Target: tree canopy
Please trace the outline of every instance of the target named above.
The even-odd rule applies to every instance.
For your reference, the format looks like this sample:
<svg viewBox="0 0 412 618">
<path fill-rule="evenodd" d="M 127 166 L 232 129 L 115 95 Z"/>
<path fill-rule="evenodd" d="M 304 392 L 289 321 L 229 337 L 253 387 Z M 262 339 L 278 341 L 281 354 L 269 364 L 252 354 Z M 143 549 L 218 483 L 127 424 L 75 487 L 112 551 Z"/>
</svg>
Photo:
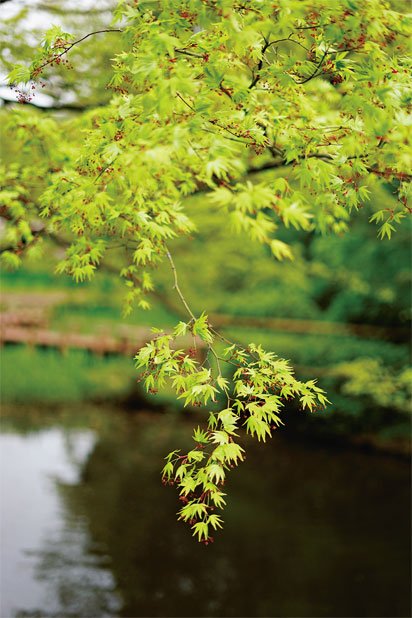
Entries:
<svg viewBox="0 0 412 618">
<path fill-rule="evenodd" d="M 380 0 L 325 2 L 318 0 L 239 1 L 233 0 L 143 0 L 119 2 L 111 25 L 77 36 L 55 27 L 48 31 L 30 64 L 19 63 L 10 71 L 8 80 L 24 107 L 10 114 L 7 130 L 12 133 L 21 158 L 1 166 L 2 212 L 8 227 L 1 260 L 10 267 L 18 267 L 23 258 L 39 254 L 47 237 L 67 248 L 56 270 L 80 281 L 89 280 L 112 253 L 125 287 L 125 313 L 132 311 L 135 304 L 150 309 L 154 267 L 166 259 L 170 265 L 170 279 L 187 317 L 170 334 L 159 330 L 135 358 L 147 389 L 154 392 L 168 381 L 186 406 L 204 406 L 209 409 L 208 427 L 194 429 L 192 450 L 184 454 L 177 450 L 167 456 L 162 479 L 178 486 L 182 506 L 178 516 L 189 523 L 198 540 L 208 543 L 223 520 L 213 511 L 225 505 L 223 487 L 228 470 L 244 459 L 244 452 L 237 439 L 242 430 L 264 441 L 282 421 L 282 410 L 291 398 L 312 412 L 328 402 L 315 380 L 299 381 L 288 362 L 252 343 L 246 347 L 225 339 L 203 313 L 195 313 L 180 286 L 173 255 L 173 240 L 182 236 L 189 243 L 197 230 L 184 201 L 195 196 L 207 205 L 209 216 L 225 214 L 225 234 L 242 232 L 254 243 L 263 244 L 276 260 L 293 260 L 293 248 L 278 236 L 282 228 L 345 234 L 358 210 L 366 208 L 380 238 L 390 238 L 399 223 L 411 212 L 407 199 L 410 179 L 410 61 L 406 53 L 411 21 Z M 85 109 L 82 115 L 58 117 L 33 109 L 37 89 L 48 84 L 65 63 L 69 72 L 71 54 L 89 39 L 106 36 L 105 57 L 113 39 L 119 49 L 112 60 L 111 77 L 106 87 L 113 96 L 103 104 Z M 370 198 L 381 186 L 394 195 L 389 208 L 377 207 Z M 208 354 L 202 362 L 197 358 L 196 339 L 203 340 Z M 180 337 L 192 333 L 194 343 L 189 352 L 181 347 Z M 224 366 L 232 370 L 233 379 L 228 379 Z"/>
</svg>

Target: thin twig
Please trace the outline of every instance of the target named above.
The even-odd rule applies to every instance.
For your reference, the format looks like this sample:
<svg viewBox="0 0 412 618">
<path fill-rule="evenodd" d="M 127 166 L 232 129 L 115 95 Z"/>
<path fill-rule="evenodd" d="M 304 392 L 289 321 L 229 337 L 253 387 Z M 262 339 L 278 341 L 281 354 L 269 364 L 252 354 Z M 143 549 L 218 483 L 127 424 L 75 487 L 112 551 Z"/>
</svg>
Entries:
<svg viewBox="0 0 412 618">
<path fill-rule="evenodd" d="M 112 32 L 123 32 L 123 29 L 104 29 L 89 33 L 65 47 L 63 51 L 50 59 L 41 65 L 35 68 L 35 71 L 40 71 L 45 67 L 51 64 L 61 57 L 67 53 L 76 45 L 82 42 L 89 37 L 96 34 Z"/>
<path fill-rule="evenodd" d="M 300 81 L 294 80 L 296 84 L 304 84 L 308 82 L 314 78 L 317 77 L 322 74 L 322 72 L 318 72 L 324 61 L 329 52 L 329 48 L 327 48 L 318 64 L 317 64 L 314 72 L 309 76 Z"/>
<path fill-rule="evenodd" d="M 273 41 L 269 43 L 268 47 L 270 47 L 279 43 L 284 42 L 290 42 L 294 43 L 298 45 L 304 49 L 309 52 L 309 48 L 305 46 L 291 37 L 295 34 L 294 33 L 293 31 L 287 38 L 280 39 Z"/>
<path fill-rule="evenodd" d="M 208 119 L 207 118 L 207 122 L 227 132 L 233 136 L 232 138 L 221 135 L 226 139 L 228 139 L 232 141 L 236 141 L 247 145 L 251 145 L 250 141 L 240 139 L 239 136 L 228 128 L 212 120 Z M 195 108 L 187 101 L 183 98 L 179 92 L 176 92 L 176 96 L 194 113 L 196 113 Z M 204 131 L 209 132 L 215 134 L 222 135 L 209 130 L 210 129 L 203 128 Z"/>
<path fill-rule="evenodd" d="M 263 66 L 264 56 L 265 52 L 272 46 L 276 45 L 283 42 L 291 42 L 297 44 L 308 52 L 311 51 L 306 46 L 292 38 L 295 32 L 291 32 L 289 36 L 285 38 L 275 40 L 270 42 L 264 38 L 265 43 L 261 51 L 261 58 L 256 68 L 256 73 L 252 81 L 248 87 L 249 90 L 253 88 L 258 82 L 260 78 L 260 72 Z"/>
<path fill-rule="evenodd" d="M 180 54 L 185 55 L 196 58 L 202 59 L 205 57 L 201 54 L 199 54 L 192 52 L 185 50 L 187 49 L 175 48 L 175 52 Z"/>
<path fill-rule="evenodd" d="M 180 298 L 186 310 L 192 319 L 192 320 L 196 320 L 195 316 L 191 310 L 187 302 L 182 293 L 178 283 L 177 271 L 172 257 L 169 250 L 166 247 L 166 255 L 170 263 L 174 277 L 174 287 Z"/>
</svg>

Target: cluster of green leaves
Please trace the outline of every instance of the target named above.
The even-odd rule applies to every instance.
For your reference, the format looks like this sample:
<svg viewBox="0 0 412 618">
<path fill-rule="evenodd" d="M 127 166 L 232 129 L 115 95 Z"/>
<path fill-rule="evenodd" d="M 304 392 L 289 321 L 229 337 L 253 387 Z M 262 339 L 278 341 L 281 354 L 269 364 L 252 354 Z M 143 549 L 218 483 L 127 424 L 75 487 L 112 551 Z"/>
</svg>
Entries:
<svg viewBox="0 0 412 618">
<path fill-rule="evenodd" d="M 32 209 L 33 205 L 33 201 L 27 189 L 24 170 L 20 169 L 17 163 L 6 167 L 4 164 L 0 166 L 0 197 L 2 214 L 6 214 L 11 225 L 8 225 L 3 240 L 2 262 L 7 267 L 11 269 L 16 268 L 20 266 L 21 260 L 20 255 L 24 248 L 29 257 L 33 251 L 35 243 L 35 238 L 28 215 Z M 41 241 L 41 237 L 37 237 L 36 241 Z"/>
<path fill-rule="evenodd" d="M 77 281 L 90 280 L 107 250 L 124 249 L 119 272 L 127 289 L 124 305 L 127 314 L 135 301 L 144 309 L 150 306 L 143 296 L 153 289 L 151 274 L 145 267 L 153 267 L 164 253 L 164 241 L 191 232 L 193 226 L 178 203 L 179 193 L 166 174 L 156 179 L 153 171 L 156 165 L 156 157 L 151 158 L 153 169 L 142 168 L 139 175 L 133 167 L 134 183 L 139 183 L 140 190 L 134 197 L 129 185 L 130 199 L 124 195 L 127 205 L 117 203 L 123 190 L 117 182 L 99 191 L 98 184 L 101 175 L 114 173 L 114 169 L 103 162 L 97 177 L 91 177 L 83 172 L 78 156 L 78 133 L 84 131 L 84 123 L 88 124 L 93 116 L 77 120 L 72 140 L 62 141 L 59 124 L 55 119 L 18 111 L 8 119 L 6 130 L 12 132 L 18 141 L 25 157 L 24 164 L 12 163 L 1 168 L 2 214 L 7 224 L 0 258 L 6 266 L 17 267 L 20 263 L 20 255 L 32 249 L 34 235 L 37 245 L 43 236 L 48 236 L 67 249 L 65 258 L 58 265 L 57 272 L 69 274 Z M 160 182 L 165 187 L 163 200 L 154 201 Z M 44 178 L 48 178 L 48 186 L 44 186 Z M 85 153 L 84 166 L 88 165 Z M 151 201 L 145 202 L 150 193 Z"/>
<path fill-rule="evenodd" d="M 245 432 L 264 442 L 282 422 L 280 414 L 286 400 L 296 398 L 302 408 L 312 411 L 325 406 L 327 400 L 323 390 L 317 386 L 314 381 L 302 382 L 296 379 L 288 362 L 254 344 L 250 344 L 247 348 L 233 344 L 223 350 L 223 358 L 219 356 L 214 346 L 219 335 L 214 335 L 205 316 L 187 322 L 180 322 L 170 335 L 159 331 L 156 337 L 140 350 L 136 357 L 136 367 L 144 371 L 142 378 L 148 391 L 155 392 L 155 387 L 163 387 L 169 381 L 179 399 L 184 399 L 184 406 L 205 406 L 225 400 L 227 408 L 210 411 L 207 428 L 196 428 L 193 435 L 195 447 L 184 455 L 177 449 L 168 454 L 162 474 L 164 484 L 177 484 L 183 506 L 179 512 L 179 519 L 189 523 L 195 537 L 207 544 L 213 540 L 210 532 L 222 527 L 222 518 L 213 512 L 216 508 L 221 509 L 225 504 L 223 489 L 227 472 L 244 460 L 244 450 L 237 441 L 240 432 Z M 196 353 L 194 348 L 188 353 L 177 347 L 177 339 L 189 331 L 206 346 L 208 352 L 202 363 L 194 357 Z M 232 388 L 221 372 L 221 361 L 235 367 Z M 215 361 L 215 366 L 209 359 L 209 353 Z"/>
<path fill-rule="evenodd" d="M 91 278 L 105 251 L 120 241 L 126 249 L 121 273 L 129 289 L 126 303 L 128 310 L 135 299 L 148 306 L 141 296 L 153 286 L 142 283 L 141 268 L 155 265 L 165 252 L 164 241 L 194 229 L 181 209 L 180 200 L 190 194 L 204 191 L 212 202 L 227 211 L 235 228 L 247 231 L 252 239 L 269 245 L 276 259 L 291 258 L 291 249 L 274 236 L 280 224 L 297 228 L 342 231 L 347 228 L 350 210 L 363 207 L 374 184 L 391 182 L 399 200 L 394 208 L 374 214 L 382 237 L 390 235 L 396 223 L 406 216 L 408 172 L 411 163 L 407 111 L 410 103 L 408 62 L 404 42 L 410 22 L 379 1 L 343 0 L 335 4 L 305 0 L 272 4 L 253 0 L 245 5 L 236 1 L 160 0 L 135 3 L 120 2 L 114 17 L 121 26 L 122 51 L 115 56 L 110 86 L 116 93 L 109 105 L 85 115 L 75 130 L 82 131 L 81 142 L 67 134 L 67 128 L 55 127 L 56 134 L 69 151 L 65 164 L 46 168 L 47 187 L 39 201 L 39 214 L 49 220 L 53 229 L 69 231 L 72 248 L 59 269 L 81 280 Z M 9 83 L 30 82 L 80 42 L 56 27 L 47 33 L 30 66 L 18 66 L 9 74 Z M 252 182 L 247 178 L 254 170 L 291 167 L 291 174 Z M 16 131 L 32 113 L 16 114 L 11 130 Z M 44 118 L 37 120 L 39 126 L 49 121 Z"/>
<path fill-rule="evenodd" d="M 5 224 L 5 230 L 1 240 L 1 263 L 11 269 L 19 267 L 23 257 L 38 257 L 41 253 L 44 238 L 56 238 L 57 227 L 46 217 L 41 204 L 41 197 L 47 186 L 47 179 L 61 169 L 75 154 L 77 146 L 75 140 L 62 142 L 59 124 L 52 117 L 42 117 L 37 114 L 15 112 L 4 117 L 3 124 L 4 136 L 11 137 L 7 144 L 10 150 L 9 157 L 4 156 L 4 162 L 0 167 L 0 214 Z M 58 244 L 65 246 L 70 244 L 70 230 L 66 228 L 63 235 L 58 238 Z M 15 148 L 16 154 L 12 153 Z"/>
</svg>

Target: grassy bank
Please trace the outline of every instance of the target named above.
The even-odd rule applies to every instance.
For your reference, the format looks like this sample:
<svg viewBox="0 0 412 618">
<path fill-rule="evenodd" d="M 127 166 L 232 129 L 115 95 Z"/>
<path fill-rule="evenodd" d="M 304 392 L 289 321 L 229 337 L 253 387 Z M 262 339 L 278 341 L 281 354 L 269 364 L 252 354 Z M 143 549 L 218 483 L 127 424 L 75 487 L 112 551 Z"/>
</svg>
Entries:
<svg viewBox="0 0 412 618">
<path fill-rule="evenodd" d="M 68 351 L 63 354 L 54 350 L 42 350 L 19 346 L 12 346 L 1 349 L 1 398 L 3 403 L 32 403 L 49 404 L 79 402 L 89 400 L 100 400 L 107 401 L 121 397 L 129 390 L 135 376 L 133 360 L 125 357 L 105 358 L 93 356 L 81 351 Z"/>
</svg>

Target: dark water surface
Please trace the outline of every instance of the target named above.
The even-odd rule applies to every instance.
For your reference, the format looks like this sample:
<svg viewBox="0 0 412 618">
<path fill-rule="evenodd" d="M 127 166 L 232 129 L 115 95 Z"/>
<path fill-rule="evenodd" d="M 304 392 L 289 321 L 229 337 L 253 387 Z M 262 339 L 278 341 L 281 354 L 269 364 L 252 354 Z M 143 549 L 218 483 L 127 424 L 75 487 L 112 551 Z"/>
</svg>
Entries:
<svg viewBox="0 0 412 618">
<path fill-rule="evenodd" d="M 156 616 L 381 617 L 410 616 L 409 462 L 388 456 L 317 446 L 292 440 L 285 430 L 263 447 L 248 443 L 248 460 L 230 475 L 225 527 L 208 548 L 193 541 L 187 528 L 176 520 L 177 500 L 174 488 L 162 488 L 158 476 L 164 455 L 173 448 L 184 447 L 193 425 L 175 416 L 143 413 L 133 416 L 114 410 L 99 407 L 50 411 L 11 408 L 4 410 L 1 440 L 1 618 L 28 617 L 67 617 Z"/>
</svg>

